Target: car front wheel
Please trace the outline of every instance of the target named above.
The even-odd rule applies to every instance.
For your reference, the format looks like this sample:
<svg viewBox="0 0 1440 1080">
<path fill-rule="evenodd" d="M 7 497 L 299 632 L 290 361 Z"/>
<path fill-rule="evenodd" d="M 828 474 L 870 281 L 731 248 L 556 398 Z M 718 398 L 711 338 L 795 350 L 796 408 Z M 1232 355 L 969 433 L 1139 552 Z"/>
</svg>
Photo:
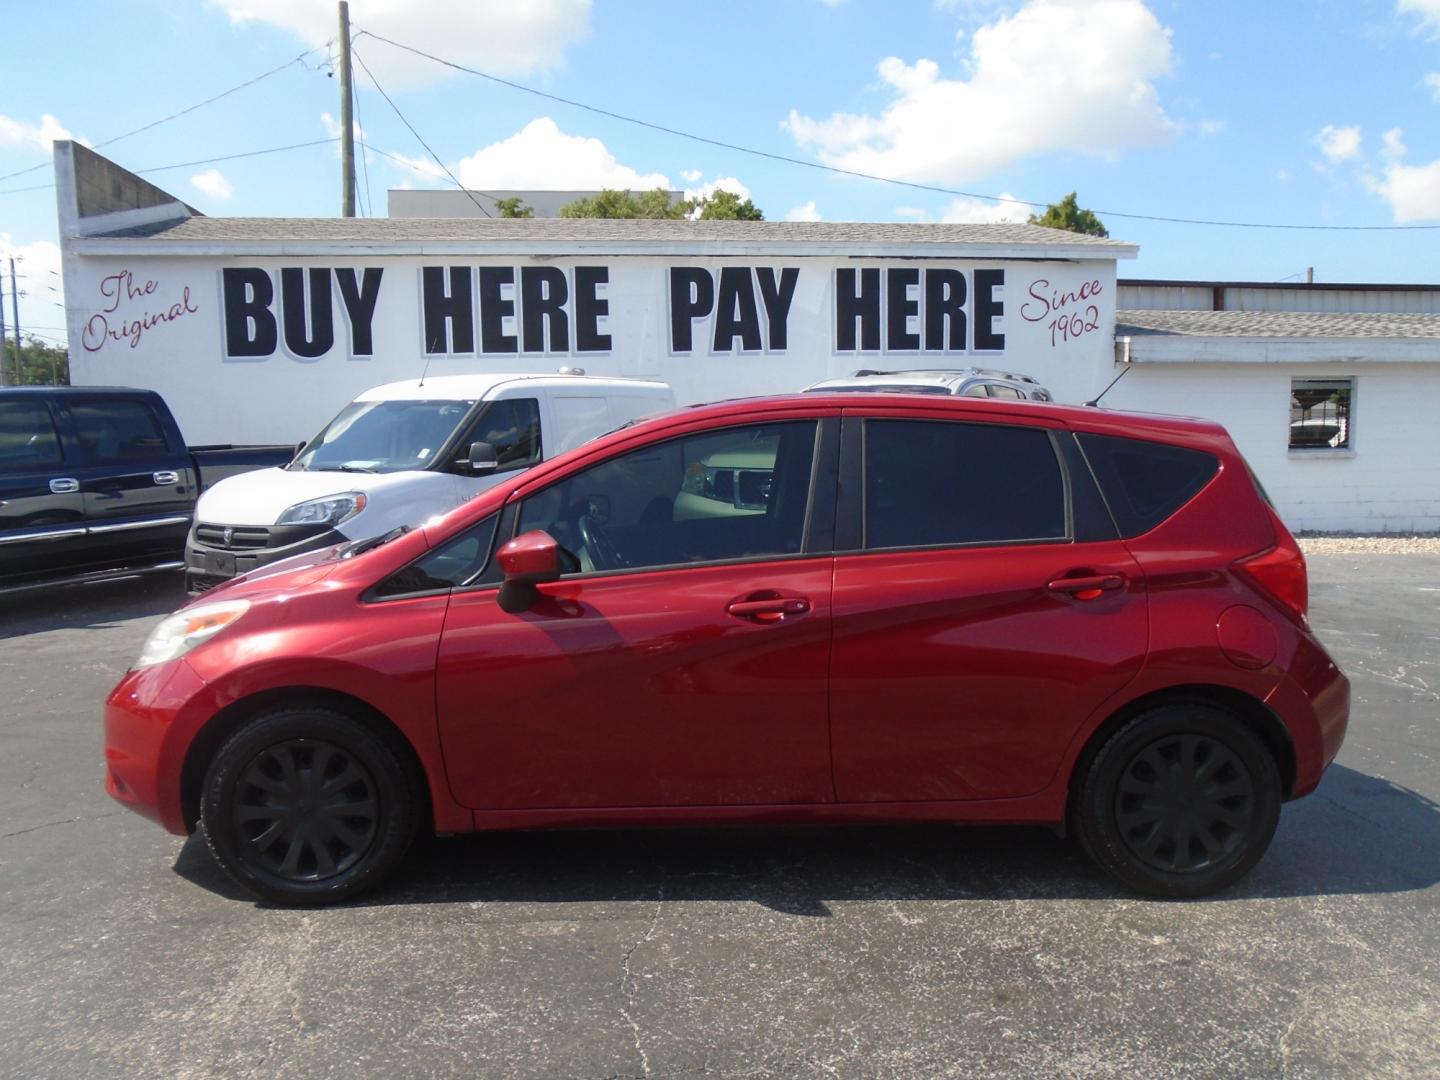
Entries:
<svg viewBox="0 0 1440 1080">
<path fill-rule="evenodd" d="M 1244 722 L 1217 706 L 1199 702 L 1165 705 L 1136 716 L 1108 738 L 1083 775 L 1073 808 L 1074 829 L 1090 857 L 1126 885 L 1141 893 L 1171 899 L 1193 898 L 1219 891 L 1245 875 L 1263 856 L 1276 830 L 1283 790 L 1275 760 L 1265 744 Z"/>
<path fill-rule="evenodd" d="M 242 726 L 222 746 L 208 768 L 201 797 L 200 824 L 205 841 L 222 868 L 241 885 L 264 900 L 291 905 L 321 905 L 348 899 L 378 884 L 401 862 L 416 832 L 420 802 L 417 783 L 390 740 L 344 713 L 316 707 L 283 707 L 259 715 Z"/>
</svg>

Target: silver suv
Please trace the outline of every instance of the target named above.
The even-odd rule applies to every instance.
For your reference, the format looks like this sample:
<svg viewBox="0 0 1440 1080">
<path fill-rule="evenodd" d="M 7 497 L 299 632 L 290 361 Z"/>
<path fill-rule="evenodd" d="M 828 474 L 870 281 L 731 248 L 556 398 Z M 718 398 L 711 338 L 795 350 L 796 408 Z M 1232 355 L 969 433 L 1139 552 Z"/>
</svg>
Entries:
<svg viewBox="0 0 1440 1080">
<path fill-rule="evenodd" d="M 861 369 L 849 377 L 822 381 L 805 388 L 805 392 L 880 392 L 937 394 L 1052 402 L 1051 394 L 1031 376 L 989 369 L 963 368 L 889 371 Z"/>
</svg>

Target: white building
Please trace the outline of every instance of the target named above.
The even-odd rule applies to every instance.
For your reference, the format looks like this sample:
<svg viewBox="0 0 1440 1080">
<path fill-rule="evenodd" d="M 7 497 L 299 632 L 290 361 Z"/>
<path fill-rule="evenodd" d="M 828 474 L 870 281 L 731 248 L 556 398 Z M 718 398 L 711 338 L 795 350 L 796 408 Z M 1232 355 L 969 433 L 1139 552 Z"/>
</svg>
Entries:
<svg viewBox="0 0 1440 1080">
<path fill-rule="evenodd" d="M 57 142 L 56 169 L 73 381 L 136 385 L 162 391 L 192 441 L 297 441 L 311 436 L 342 404 L 368 386 L 421 375 L 582 367 L 590 373 L 664 379 L 684 403 L 794 390 L 860 368 L 991 367 L 1025 372 L 1041 380 L 1060 402 L 1091 400 L 1124 370 L 1103 405 L 1208 416 L 1227 424 L 1289 522 L 1299 529 L 1397 531 L 1440 529 L 1440 449 L 1424 391 L 1440 384 L 1440 313 L 1187 310 L 1216 307 L 1216 287 L 1141 283 L 1118 289 L 1116 261 L 1137 254 L 1134 245 L 1027 225 L 494 219 L 453 217 L 278 219 L 208 217 L 81 146 Z M 1413 300 L 1396 291 L 1387 302 L 1417 308 L 1438 292 L 1423 288 Z"/>
</svg>

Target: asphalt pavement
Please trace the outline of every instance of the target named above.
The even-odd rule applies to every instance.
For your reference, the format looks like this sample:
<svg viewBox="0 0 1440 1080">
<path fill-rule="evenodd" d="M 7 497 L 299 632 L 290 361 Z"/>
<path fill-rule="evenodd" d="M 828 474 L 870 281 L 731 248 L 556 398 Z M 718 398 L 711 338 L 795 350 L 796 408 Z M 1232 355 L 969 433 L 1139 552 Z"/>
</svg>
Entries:
<svg viewBox="0 0 1440 1080">
<path fill-rule="evenodd" d="M 1350 737 L 1316 795 L 1286 806 L 1271 853 L 1228 894 L 1183 904 L 1127 896 L 1066 843 L 1042 829 L 915 827 L 512 833 L 435 841 L 418 850 L 396 884 L 360 904 L 310 912 L 263 907 L 234 890 L 197 841 L 171 837 L 102 794 L 100 704 L 156 621 L 181 601 L 178 579 L 161 578 L 0 600 L 0 1076 L 450 1077 L 1436 1077 L 1440 1061 L 1440 555 L 1312 555 L 1312 621 L 1355 684 Z"/>
</svg>

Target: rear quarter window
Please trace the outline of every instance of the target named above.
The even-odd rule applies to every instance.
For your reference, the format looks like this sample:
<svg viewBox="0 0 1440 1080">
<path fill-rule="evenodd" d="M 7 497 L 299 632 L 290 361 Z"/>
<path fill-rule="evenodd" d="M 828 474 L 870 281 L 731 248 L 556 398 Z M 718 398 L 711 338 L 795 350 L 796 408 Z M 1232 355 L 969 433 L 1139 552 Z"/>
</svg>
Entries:
<svg viewBox="0 0 1440 1080">
<path fill-rule="evenodd" d="M 1122 537 L 1137 536 L 1157 526 L 1192 498 L 1218 472 L 1219 459 L 1206 452 L 1152 441 L 1081 433 L 1077 437 L 1098 481 Z"/>
</svg>

